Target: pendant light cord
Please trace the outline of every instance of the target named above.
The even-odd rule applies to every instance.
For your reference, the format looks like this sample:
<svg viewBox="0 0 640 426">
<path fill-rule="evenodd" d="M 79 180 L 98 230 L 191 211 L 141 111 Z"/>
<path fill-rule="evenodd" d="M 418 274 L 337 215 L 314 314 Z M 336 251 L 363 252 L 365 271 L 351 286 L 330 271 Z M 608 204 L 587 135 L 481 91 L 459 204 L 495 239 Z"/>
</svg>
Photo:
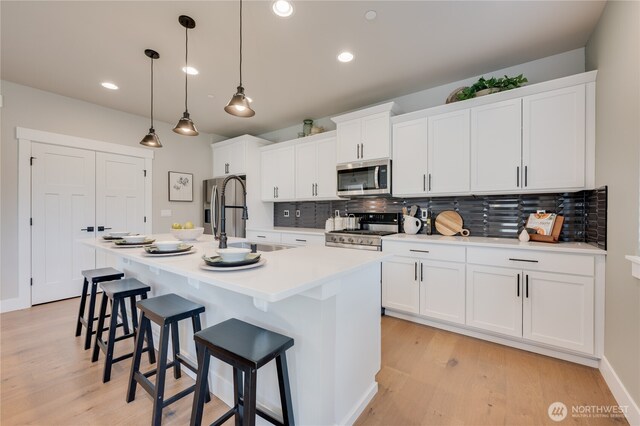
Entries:
<svg viewBox="0 0 640 426">
<path fill-rule="evenodd" d="M 243 46 L 242 29 L 243 18 L 242 13 L 242 4 L 243 6 L 242 0 L 240 0 L 240 27 L 239 25 L 240 30 L 240 34 L 239 38 L 240 44 L 240 55 L 239 68 L 240 84 L 238 85 L 242 86 L 242 50 Z"/>
<path fill-rule="evenodd" d="M 188 112 L 188 106 L 187 108 L 188 102 L 187 103 L 188 96 L 188 82 L 187 84 L 188 78 L 188 27 L 185 27 L 185 112 Z"/>
<path fill-rule="evenodd" d="M 153 108 L 154 102 L 153 104 L 154 96 L 154 79 L 153 66 L 154 60 L 155 59 L 151 58 L 151 126 L 150 126 L 153 130 Z"/>
</svg>

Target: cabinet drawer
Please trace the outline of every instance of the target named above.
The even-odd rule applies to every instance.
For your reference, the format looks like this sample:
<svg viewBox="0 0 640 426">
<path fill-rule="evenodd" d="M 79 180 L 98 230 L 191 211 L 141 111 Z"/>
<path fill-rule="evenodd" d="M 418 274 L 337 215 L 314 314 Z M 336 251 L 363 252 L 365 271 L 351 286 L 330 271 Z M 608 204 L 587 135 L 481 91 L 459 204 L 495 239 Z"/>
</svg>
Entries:
<svg viewBox="0 0 640 426">
<path fill-rule="evenodd" d="M 300 245 L 304 246 L 309 245 L 324 245 L 325 241 L 324 235 L 297 234 L 291 233 L 282 233 L 281 238 L 281 242 L 285 244 Z"/>
<path fill-rule="evenodd" d="M 281 235 L 279 232 L 259 231 L 248 230 L 246 233 L 246 237 L 249 241 L 256 242 L 262 242 L 281 243 Z"/>
<path fill-rule="evenodd" d="M 580 275 L 593 276 L 595 267 L 594 257 L 589 255 L 579 255 L 573 254 L 520 250 L 498 249 L 469 247 L 467 251 L 467 263 L 472 264 L 506 267 L 538 271 L 544 271 Z"/>
<path fill-rule="evenodd" d="M 409 256 L 424 259 L 463 262 L 465 261 L 465 247 L 452 245 L 423 243 L 415 242 L 409 243 L 393 241 L 383 241 L 383 252 L 387 253 L 391 253 L 403 256 Z"/>
</svg>

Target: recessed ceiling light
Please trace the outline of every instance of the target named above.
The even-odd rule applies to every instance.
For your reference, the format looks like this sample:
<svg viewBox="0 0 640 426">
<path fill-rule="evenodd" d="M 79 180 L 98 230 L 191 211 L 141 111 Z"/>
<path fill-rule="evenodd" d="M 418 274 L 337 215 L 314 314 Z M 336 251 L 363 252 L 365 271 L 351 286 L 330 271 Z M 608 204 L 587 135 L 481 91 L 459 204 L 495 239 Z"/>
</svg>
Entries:
<svg viewBox="0 0 640 426">
<path fill-rule="evenodd" d="M 337 59 L 341 62 L 346 63 L 351 61 L 354 59 L 354 55 L 350 52 L 346 51 L 344 51 L 339 54 L 338 53 Z"/>
<path fill-rule="evenodd" d="M 272 3 L 272 9 L 275 14 L 280 17 L 290 17 L 293 13 L 294 10 L 291 1 L 285 0 L 277 0 Z"/>
<path fill-rule="evenodd" d="M 374 10 L 370 10 L 365 13 L 365 19 L 369 21 L 375 20 L 377 16 L 377 12 Z"/>
<path fill-rule="evenodd" d="M 102 82 L 101 85 L 103 87 L 110 90 L 118 90 L 119 88 L 118 86 L 113 83 L 109 82 Z"/>
<path fill-rule="evenodd" d="M 199 71 L 193 67 L 189 67 L 182 67 L 182 71 L 185 72 L 190 75 L 198 75 L 199 73 Z"/>
</svg>

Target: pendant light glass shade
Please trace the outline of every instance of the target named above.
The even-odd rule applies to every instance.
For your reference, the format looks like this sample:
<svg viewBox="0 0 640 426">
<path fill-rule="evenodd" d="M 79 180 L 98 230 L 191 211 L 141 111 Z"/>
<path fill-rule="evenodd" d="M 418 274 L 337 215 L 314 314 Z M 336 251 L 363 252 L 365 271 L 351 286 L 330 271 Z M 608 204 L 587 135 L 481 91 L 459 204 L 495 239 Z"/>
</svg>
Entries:
<svg viewBox="0 0 640 426">
<path fill-rule="evenodd" d="M 153 99 L 154 89 L 153 85 L 154 81 L 153 76 L 153 66 L 154 60 L 159 58 L 159 54 L 155 51 L 151 49 L 145 49 L 145 55 L 151 59 L 151 96 L 150 109 L 151 125 L 148 134 L 141 140 L 140 144 L 148 147 L 157 148 L 161 148 L 162 145 L 153 127 Z"/>
<path fill-rule="evenodd" d="M 199 133 L 189 115 L 188 108 L 188 73 L 185 71 L 185 111 L 177 124 L 173 130 L 176 133 L 188 136 L 197 136 Z M 181 15 L 178 20 L 181 25 L 185 28 L 185 69 L 189 69 L 188 64 L 188 30 L 195 28 L 196 25 L 194 20 L 190 17 L 185 15 Z"/>
<path fill-rule="evenodd" d="M 237 91 L 224 109 L 228 113 L 235 116 L 248 118 L 255 115 L 255 111 L 251 109 L 248 99 L 244 93 L 244 88 L 242 82 L 242 48 L 243 44 L 242 33 L 242 0 L 240 0 L 240 14 L 239 12 L 240 20 L 240 32 L 239 43 L 240 47 L 239 52 L 239 74 L 240 80 L 238 88 L 237 86 Z"/>
</svg>

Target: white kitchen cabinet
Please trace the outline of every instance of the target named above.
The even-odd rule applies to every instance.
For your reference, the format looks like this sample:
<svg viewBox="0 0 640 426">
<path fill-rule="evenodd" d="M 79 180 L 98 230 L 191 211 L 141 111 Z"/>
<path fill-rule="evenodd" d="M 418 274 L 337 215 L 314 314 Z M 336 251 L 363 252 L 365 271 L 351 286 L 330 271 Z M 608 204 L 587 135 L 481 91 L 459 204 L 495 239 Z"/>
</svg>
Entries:
<svg viewBox="0 0 640 426">
<path fill-rule="evenodd" d="M 419 265 L 420 291 L 420 314 L 427 317 L 444 320 L 465 325 L 465 263 L 459 263 L 421 260 Z"/>
<path fill-rule="evenodd" d="M 391 102 L 340 116 L 331 118 L 336 123 L 337 139 L 337 164 L 388 158 L 391 158 L 391 129 L 390 118 L 395 108 L 395 103 Z"/>
<path fill-rule="evenodd" d="M 392 164 L 393 170 L 393 181 L 392 190 L 394 196 L 418 196 L 427 194 L 427 118 L 421 118 L 419 119 L 393 124 L 393 160 Z"/>
<path fill-rule="evenodd" d="M 382 307 L 392 309 L 414 314 L 418 314 L 420 310 L 420 284 L 418 274 L 419 260 L 412 258 L 397 256 L 391 260 L 383 262 L 382 267 Z"/>
<path fill-rule="evenodd" d="M 435 115 L 428 117 L 427 167 L 428 171 L 427 178 L 427 191 L 431 194 L 461 193 L 469 191 L 469 167 L 470 145 L 470 113 L 468 109 Z"/>
<path fill-rule="evenodd" d="M 337 199 L 336 192 L 336 137 L 330 137 L 312 142 L 295 145 L 295 200 Z"/>
<path fill-rule="evenodd" d="M 585 185 L 585 158 L 586 154 L 585 121 L 585 85 L 578 85 L 524 97 L 522 103 L 523 185 L 525 190 L 557 189 L 582 189 Z"/>
<path fill-rule="evenodd" d="M 245 160 L 247 145 L 246 141 L 236 139 L 217 143 L 212 145 L 213 153 L 213 173 L 214 177 L 224 177 L 228 175 L 244 175 L 246 171 L 245 166 Z"/>
<path fill-rule="evenodd" d="M 246 235 L 246 239 L 251 242 L 256 242 L 261 243 L 259 242 L 274 243 L 281 243 L 281 233 L 277 232 L 269 231 L 247 230 Z"/>
<path fill-rule="evenodd" d="M 324 246 L 325 242 L 325 238 L 323 234 L 314 235 L 307 233 L 299 233 L 283 232 L 281 235 L 281 242 L 284 244 L 289 244 L 299 246 Z"/>
<path fill-rule="evenodd" d="M 284 201 L 294 199 L 295 193 L 294 183 L 295 175 L 295 159 L 294 146 L 290 145 L 284 147 L 263 149 L 261 153 L 261 192 L 263 201 Z"/>
<path fill-rule="evenodd" d="M 467 264 L 467 325 L 529 340 L 589 354 L 594 354 L 594 281 L 593 256 L 533 252 L 520 254 L 501 249 L 489 249 L 472 247 L 468 249 L 468 262 L 485 263 L 485 265 Z M 511 262 L 512 268 L 501 267 L 506 262 Z"/>
<path fill-rule="evenodd" d="M 471 161 L 470 165 L 471 175 L 470 187 L 472 191 L 485 192 L 519 190 L 524 186 L 521 177 L 522 172 L 521 115 L 521 106 L 522 102 L 520 98 L 486 105 L 471 109 Z"/>
</svg>

